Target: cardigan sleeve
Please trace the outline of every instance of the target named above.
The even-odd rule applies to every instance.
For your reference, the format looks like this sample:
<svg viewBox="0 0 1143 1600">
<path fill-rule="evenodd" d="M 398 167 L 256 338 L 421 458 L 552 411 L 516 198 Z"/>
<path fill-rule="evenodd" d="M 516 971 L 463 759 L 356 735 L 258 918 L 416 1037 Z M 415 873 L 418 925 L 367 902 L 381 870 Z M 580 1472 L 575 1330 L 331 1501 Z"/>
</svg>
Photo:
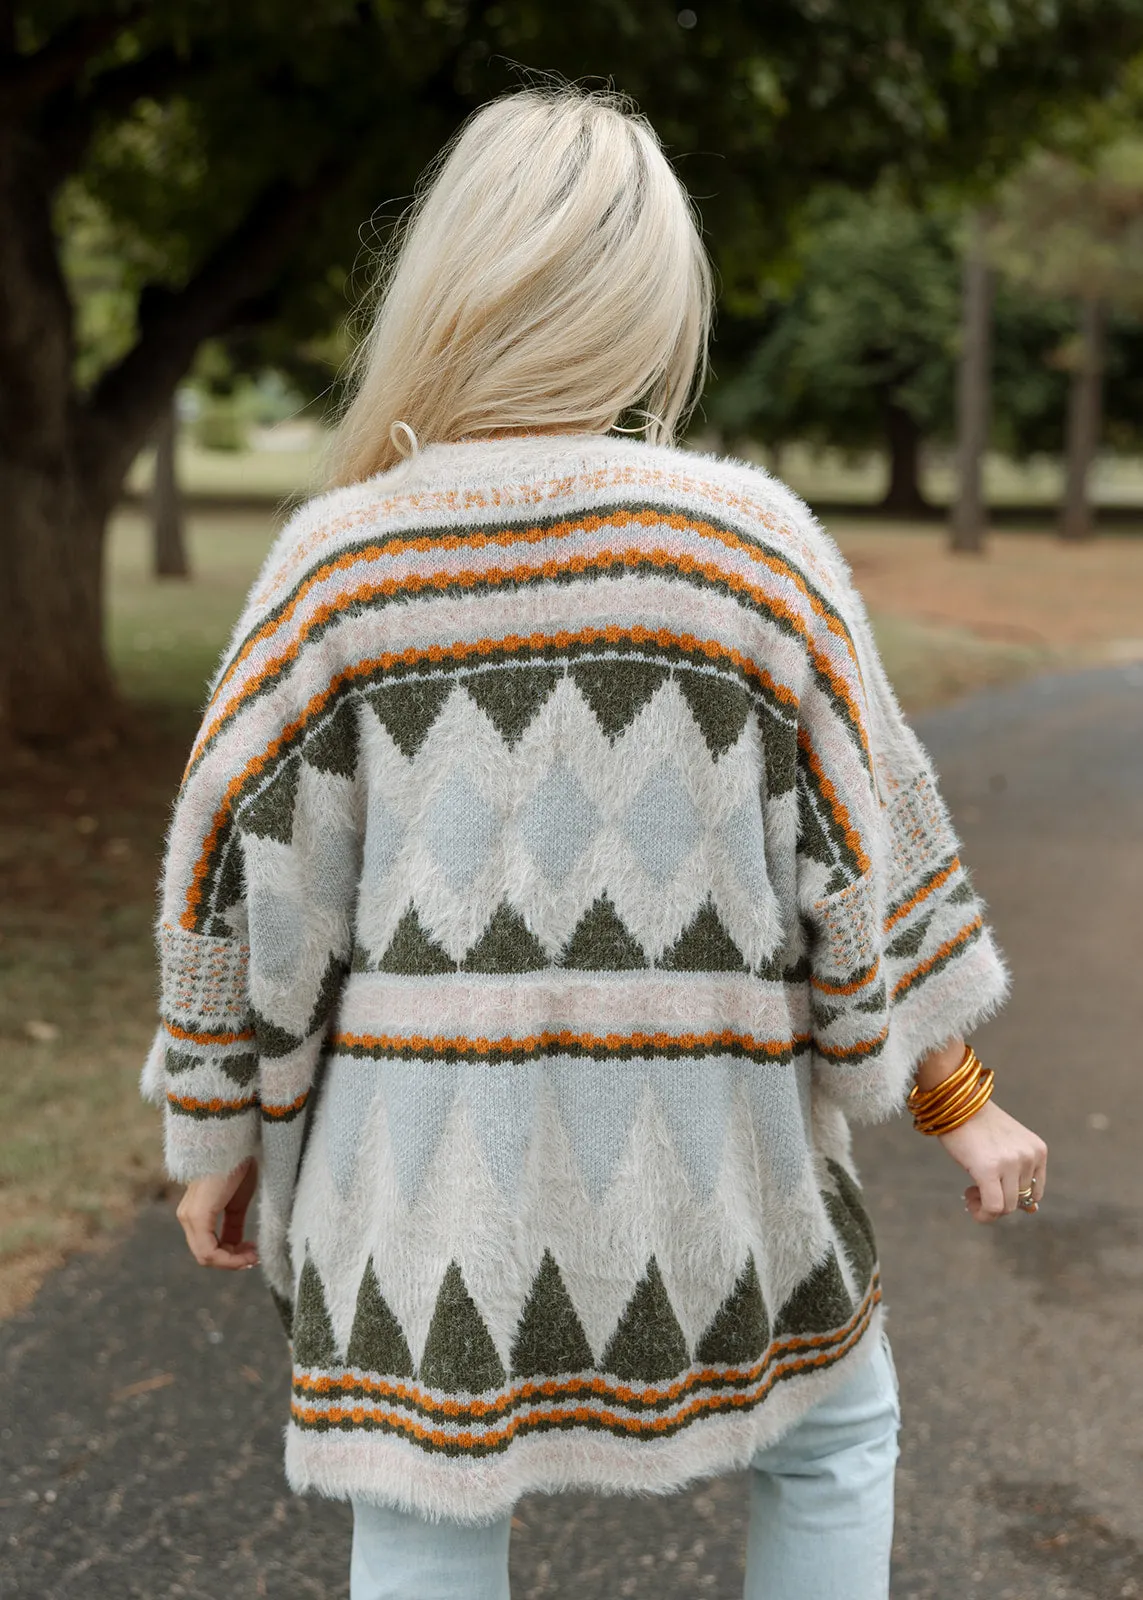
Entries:
<svg viewBox="0 0 1143 1600">
<path fill-rule="evenodd" d="M 799 733 L 798 898 L 809 941 L 810 1016 L 815 1080 L 821 1089 L 856 1121 L 876 1121 L 902 1108 L 920 1058 L 985 1020 L 1007 997 L 1007 974 L 966 867 L 928 755 L 905 720 L 888 682 L 861 601 L 850 591 L 828 628 L 818 646 L 820 660 L 833 663 L 834 679 L 827 692 L 813 688 L 803 703 Z"/>
<path fill-rule="evenodd" d="M 160 1025 L 143 1073 L 142 1093 L 164 1107 L 166 1170 L 178 1181 L 233 1170 L 243 1159 L 265 1153 L 272 1128 L 283 1130 L 307 1111 L 329 1022 L 349 963 L 362 831 L 356 770 L 357 736 L 354 706 L 338 701 L 309 723 L 298 716 L 284 688 L 276 705 L 270 696 L 230 739 L 209 736 L 210 714 L 194 750 L 176 804 L 168 838 L 157 940 L 161 975 Z"/>
</svg>

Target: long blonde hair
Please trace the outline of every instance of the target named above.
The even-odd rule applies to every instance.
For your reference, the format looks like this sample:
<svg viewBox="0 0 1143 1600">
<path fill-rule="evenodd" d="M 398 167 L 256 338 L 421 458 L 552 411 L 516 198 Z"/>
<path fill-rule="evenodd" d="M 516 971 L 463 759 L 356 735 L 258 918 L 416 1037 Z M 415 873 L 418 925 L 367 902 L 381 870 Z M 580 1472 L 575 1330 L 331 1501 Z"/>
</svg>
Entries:
<svg viewBox="0 0 1143 1600">
<path fill-rule="evenodd" d="M 651 126 L 616 96 L 562 88 L 521 90 L 487 104 L 471 116 L 428 174 L 382 276 L 379 308 L 349 367 L 351 398 L 334 435 L 327 465 L 330 486 L 352 483 L 393 466 L 416 440 L 423 445 L 510 430 L 606 433 L 625 414 L 642 414 L 652 441 L 669 443 L 702 389 L 711 314 L 711 272 L 691 205 Z"/>
</svg>

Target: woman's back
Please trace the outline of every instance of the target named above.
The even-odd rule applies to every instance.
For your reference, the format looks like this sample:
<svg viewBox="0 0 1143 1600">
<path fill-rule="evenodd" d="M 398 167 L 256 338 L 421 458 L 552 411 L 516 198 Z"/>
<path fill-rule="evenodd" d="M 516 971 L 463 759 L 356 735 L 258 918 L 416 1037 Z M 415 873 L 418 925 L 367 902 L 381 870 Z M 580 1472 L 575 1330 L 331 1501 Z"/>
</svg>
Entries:
<svg viewBox="0 0 1143 1600">
<path fill-rule="evenodd" d="M 876 1250 L 850 1165 L 844 1109 L 873 1114 L 897 1105 L 911 1063 L 996 1001 L 1004 982 L 919 749 L 898 720 L 838 554 L 787 490 L 754 470 L 611 438 L 535 437 L 435 446 L 386 475 L 313 503 L 294 519 L 271 556 L 216 689 L 180 804 L 210 824 L 165 885 L 169 936 L 220 970 L 230 939 L 249 943 L 249 1032 L 261 1057 L 262 1260 L 293 1317 L 295 1395 L 287 1458 L 293 1483 L 478 1518 L 502 1511 L 526 1490 L 566 1483 L 658 1490 L 746 1460 L 822 1396 L 877 1317 Z M 238 1043 L 186 1068 L 184 1097 L 201 1135 L 211 1103 L 229 1138 L 242 1116 Z"/>
<path fill-rule="evenodd" d="M 989 1101 L 993 1080 L 961 1036 L 1002 999 L 1006 981 L 923 752 L 901 717 L 841 557 L 796 498 L 760 471 L 671 449 L 704 378 L 712 282 L 695 215 L 650 126 L 615 97 L 565 90 L 520 92 L 475 113 L 422 188 L 394 253 L 331 451 L 333 492 L 301 508 L 273 549 L 217 676 L 172 823 L 162 896 L 163 1023 L 145 1069 L 145 1089 L 166 1106 L 167 1170 L 189 1184 L 178 1211 L 196 1260 L 229 1269 L 261 1261 L 293 1339 L 293 1395 L 286 1464 L 292 1485 L 354 1500 L 353 1600 L 506 1595 L 511 1506 L 529 1489 L 663 1490 L 750 1462 L 749 1595 L 885 1600 L 899 1406 L 881 1318 L 875 1243 L 850 1158 L 847 1119 L 890 1115 L 905 1103 L 975 1179 L 965 1196 L 978 1221 L 1038 1205 L 1045 1147 Z M 260 1170 L 258 1253 L 242 1229 Z"/>
</svg>

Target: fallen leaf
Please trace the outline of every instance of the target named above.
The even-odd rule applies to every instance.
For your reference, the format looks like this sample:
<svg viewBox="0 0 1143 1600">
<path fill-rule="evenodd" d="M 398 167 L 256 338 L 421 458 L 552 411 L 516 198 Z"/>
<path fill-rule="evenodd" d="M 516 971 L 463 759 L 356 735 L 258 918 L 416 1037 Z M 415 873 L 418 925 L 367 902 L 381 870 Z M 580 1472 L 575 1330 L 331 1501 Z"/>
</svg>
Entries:
<svg viewBox="0 0 1143 1600">
<path fill-rule="evenodd" d="M 40 1019 L 30 1019 L 24 1023 L 24 1032 L 27 1037 L 37 1043 L 52 1043 L 59 1039 L 60 1035 L 59 1026 Z"/>
<path fill-rule="evenodd" d="M 166 1387 L 175 1382 L 175 1375 L 171 1373 L 163 1373 L 134 1383 L 112 1393 L 111 1400 L 117 1402 Z"/>
</svg>

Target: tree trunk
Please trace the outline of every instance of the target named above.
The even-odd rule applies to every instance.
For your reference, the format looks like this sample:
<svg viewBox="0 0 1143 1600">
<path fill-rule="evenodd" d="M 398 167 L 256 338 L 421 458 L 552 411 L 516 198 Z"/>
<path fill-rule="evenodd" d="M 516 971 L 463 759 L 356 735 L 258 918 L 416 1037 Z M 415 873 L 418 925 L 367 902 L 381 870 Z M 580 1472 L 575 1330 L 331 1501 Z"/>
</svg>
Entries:
<svg viewBox="0 0 1143 1600">
<path fill-rule="evenodd" d="M 188 578 L 190 573 L 185 544 L 182 508 L 176 473 L 176 445 L 178 429 L 177 409 L 173 400 L 165 409 L 155 433 L 154 478 L 151 503 L 153 526 L 153 564 L 156 577 Z"/>
<path fill-rule="evenodd" d="M 931 510 L 921 491 L 919 474 L 920 468 L 921 431 L 913 416 L 890 397 L 884 401 L 884 428 L 889 460 L 889 482 L 887 490 L 878 508 L 898 515 L 921 515 Z"/>
<path fill-rule="evenodd" d="M 1098 448 L 1101 426 L 1104 355 L 1104 306 L 1095 298 L 1082 301 L 1080 324 L 1080 357 L 1071 379 L 1067 412 L 1065 484 L 1060 521 L 1060 536 L 1068 540 L 1084 540 L 1094 534 L 1093 515 L 1088 493 L 1090 470 Z"/>
<path fill-rule="evenodd" d="M 120 711 L 103 644 L 102 562 L 105 507 L 87 498 L 71 476 L 29 471 L 25 466 L 0 457 L 0 593 L 4 594 L 6 615 L 0 634 L 0 723 L 16 742 L 57 743 L 103 734 L 118 723 Z"/>
<path fill-rule="evenodd" d="M 964 261 L 961 342 L 957 379 L 957 446 L 956 489 L 950 517 L 950 549 L 960 553 L 983 553 L 987 519 L 982 480 L 983 456 L 987 445 L 989 429 L 992 303 L 994 282 L 984 254 L 985 219 L 979 212 L 972 219 L 970 240 Z"/>
<path fill-rule="evenodd" d="M 8 131 L 0 140 L 0 374 L 0 589 L 4 610 L 0 634 L 0 726 L 8 738 L 31 742 L 57 742 L 100 731 L 117 722 L 118 709 L 102 642 L 101 574 L 103 529 L 109 503 L 99 459 L 82 460 L 72 383 L 71 311 L 55 252 L 49 199 L 42 187 L 42 159 L 34 143 Z"/>
</svg>

